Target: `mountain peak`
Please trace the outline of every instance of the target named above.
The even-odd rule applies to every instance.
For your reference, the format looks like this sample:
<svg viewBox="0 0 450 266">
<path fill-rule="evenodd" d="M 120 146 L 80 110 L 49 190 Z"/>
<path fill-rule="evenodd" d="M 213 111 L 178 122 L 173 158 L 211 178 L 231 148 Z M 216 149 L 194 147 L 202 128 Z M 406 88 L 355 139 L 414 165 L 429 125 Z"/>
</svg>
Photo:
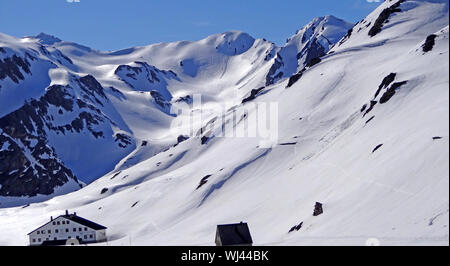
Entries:
<svg viewBox="0 0 450 266">
<path fill-rule="evenodd" d="M 236 55 L 241 54 L 245 52 L 252 47 L 255 41 L 253 37 L 246 33 L 241 31 L 228 31 L 223 33 L 216 36 L 216 47 L 217 51 L 227 55 Z"/>
<path fill-rule="evenodd" d="M 47 45 L 53 45 L 54 43 L 61 42 L 62 40 L 52 35 L 50 35 L 42 32 L 37 35 L 32 38 L 34 38 L 39 39 L 39 43 Z"/>
</svg>

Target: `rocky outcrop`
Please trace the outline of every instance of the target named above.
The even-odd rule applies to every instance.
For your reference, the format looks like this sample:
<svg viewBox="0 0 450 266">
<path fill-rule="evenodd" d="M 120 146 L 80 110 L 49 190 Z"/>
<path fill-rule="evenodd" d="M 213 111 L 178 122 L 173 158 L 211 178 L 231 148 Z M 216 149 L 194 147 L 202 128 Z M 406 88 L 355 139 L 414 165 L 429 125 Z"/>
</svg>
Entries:
<svg viewBox="0 0 450 266">
<path fill-rule="evenodd" d="M 28 74 L 30 74 L 30 69 L 31 65 L 29 61 L 35 59 L 28 53 L 25 54 L 27 55 L 23 58 L 16 55 L 15 54 L 9 57 L 0 58 L 0 80 L 3 80 L 7 78 L 11 79 L 13 82 L 17 83 L 25 78 L 21 71 L 23 71 Z M 7 53 L 2 47 L 2 53 Z"/>
<path fill-rule="evenodd" d="M 372 27 L 368 32 L 369 36 L 373 37 L 382 31 L 382 28 L 384 24 L 388 22 L 389 18 L 393 13 L 399 12 L 403 11 L 398 7 L 406 0 L 400 0 L 388 8 L 384 9 L 374 23 Z"/>
<path fill-rule="evenodd" d="M 94 77 L 88 75 L 83 77 L 72 77 L 73 81 L 70 86 L 54 85 L 47 88 L 45 94 L 38 99 L 32 99 L 28 101 L 20 108 L 0 118 L 0 196 L 34 196 L 38 194 L 48 195 L 54 193 L 56 187 L 62 186 L 69 182 L 75 184 L 79 181 L 71 169 L 69 169 L 58 155 L 55 149 L 52 145 L 55 140 L 50 137 L 57 135 L 77 134 L 88 137 L 89 133 L 93 139 L 105 139 L 105 133 L 101 130 L 116 124 L 102 112 L 101 108 L 109 102 L 102 87 Z M 114 136 L 116 140 L 110 140 L 113 146 L 115 141 L 118 148 L 126 148 L 133 143 L 130 137 L 123 133 L 119 133 Z"/>
</svg>

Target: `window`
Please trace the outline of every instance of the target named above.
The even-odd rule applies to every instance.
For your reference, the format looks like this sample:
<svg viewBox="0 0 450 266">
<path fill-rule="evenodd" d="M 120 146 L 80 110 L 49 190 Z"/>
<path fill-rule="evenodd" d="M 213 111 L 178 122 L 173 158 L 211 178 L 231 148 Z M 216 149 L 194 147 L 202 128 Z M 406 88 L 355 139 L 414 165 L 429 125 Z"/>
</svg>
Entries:
<svg viewBox="0 0 450 266">
<path fill-rule="evenodd" d="M 35 241 L 36 243 L 36 239 L 32 239 L 33 244 Z"/>
<path fill-rule="evenodd" d="M 40 234 L 40 231 L 37 231 L 37 234 Z"/>
<path fill-rule="evenodd" d="M 90 238 L 93 238 L 93 235 L 91 233 Z"/>
<path fill-rule="evenodd" d="M 69 229 L 65 229 L 65 232 L 69 232 Z"/>
<path fill-rule="evenodd" d="M 46 241 L 50 240 L 48 239 L 50 238 L 46 238 Z"/>
<path fill-rule="evenodd" d="M 87 239 L 87 235 L 84 235 L 84 239 Z"/>
<path fill-rule="evenodd" d="M 69 224 L 69 221 L 65 222 L 68 224 Z"/>
<path fill-rule="evenodd" d="M 54 240 L 57 240 L 57 237 L 54 237 Z"/>
<path fill-rule="evenodd" d="M 86 228 L 85 226 L 84 231 L 87 231 L 87 227 Z"/>
<path fill-rule="evenodd" d="M 68 236 L 68 239 L 71 239 L 71 236 Z"/>
<path fill-rule="evenodd" d="M 62 224 L 65 224 L 65 221 L 62 221 Z"/>
<path fill-rule="evenodd" d="M 57 225 L 60 225 L 60 222 L 58 220 Z"/>
<path fill-rule="evenodd" d="M 41 242 L 41 240 L 42 239 L 38 238 L 38 242 Z"/>
<path fill-rule="evenodd" d="M 51 232 L 51 230 L 48 230 L 49 235 Z"/>
<path fill-rule="evenodd" d="M 56 225 L 56 222 L 51 223 L 54 225 Z"/>
<path fill-rule="evenodd" d="M 58 233 L 60 231 L 57 229 L 55 229 L 55 233 Z"/>
<path fill-rule="evenodd" d="M 73 228 L 73 232 L 76 232 L 76 228 Z"/>
<path fill-rule="evenodd" d="M 82 231 L 82 228 L 80 226 L 79 231 Z"/>
</svg>

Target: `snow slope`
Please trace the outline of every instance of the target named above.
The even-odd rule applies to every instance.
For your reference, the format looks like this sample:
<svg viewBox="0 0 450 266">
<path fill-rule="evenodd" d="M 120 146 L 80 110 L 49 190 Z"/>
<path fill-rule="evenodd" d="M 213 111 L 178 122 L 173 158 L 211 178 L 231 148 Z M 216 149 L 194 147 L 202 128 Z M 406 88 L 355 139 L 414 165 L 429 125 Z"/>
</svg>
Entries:
<svg viewBox="0 0 450 266">
<path fill-rule="evenodd" d="M 364 20 L 354 26 L 334 47 L 313 64 L 295 68 L 292 75 L 267 86 L 266 78 L 275 59 L 264 60 L 274 46 L 265 40 L 255 40 L 244 33 L 232 32 L 211 36 L 201 41 L 160 44 L 105 53 L 62 42 L 55 43 L 55 48 L 70 58 L 80 73 L 93 75 L 105 89 L 108 99 L 128 127 L 136 143 L 135 150 L 121 160 L 112 171 L 77 191 L 39 203 L 0 209 L 1 245 L 26 245 L 28 232 L 67 209 L 108 227 L 108 245 L 214 245 L 216 224 L 248 221 L 255 245 L 365 245 L 368 239 L 377 239 L 381 245 L 449 245 L 449 64 L 448 1 L 423 0 L 418 1 L 385 1 Z M 220 129 L 226 127 L 249 132 L 256 127 L 257 103 L 278 103 L 278 142 L 271 146 L 261 145 L 263 137 L 219 137 Z M 160 102 L 192 112 L 198 111 L 185 96 L 201 93 L 207 130 L 198 130 L 206 124 L 196 124 L 190 139 L 176 139 L 187 132 L 184 128 L 170 127 L 173 122 L 183 122 L 190 118 L 184 113 L 176 115 L 159 106 L 151 90 L 157 90 L 162 97 Z M 154 88 L 143 80 L 144 68 L 160 74 Z M 114 74 L 120 65 L 130 65 L 131 76 Z M 227 108 L 223 119 L 213 119 L 226 101 L 234 108 Z M 323 203 L 324 214 L 312 216 L 315 201 Z M 298 231 L 288 232 L 302 222 L 302 226 Z M 371 30 L 374 25 L 380 26 L 377 31 Z"/>
</svg>

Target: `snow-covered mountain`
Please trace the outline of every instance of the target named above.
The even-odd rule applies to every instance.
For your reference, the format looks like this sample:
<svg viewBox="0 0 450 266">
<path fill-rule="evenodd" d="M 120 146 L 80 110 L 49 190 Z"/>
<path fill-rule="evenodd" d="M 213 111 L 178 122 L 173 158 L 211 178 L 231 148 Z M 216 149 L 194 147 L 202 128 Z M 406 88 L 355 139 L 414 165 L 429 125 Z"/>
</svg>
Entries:
<svg viewBox="0 0 450 266">
<path fill-rule="evenodd" d="M 353 28 L 353 24 L 344 21 L 333 16 L 318 17 L 301 29 L 294 35 L 287 40 L 285 46 L 279 48 L 275 48 L 269 55 L 275 55 L 274 63 L 270 70 L 266 80 L 266 85 L 270 85 L 283 78 L 291 76 L 315 59 L 325 55 L 340 39 L 346 35 L 349 30 Z"/>
<path fill-rule="evenodd" d="M 376 238 L 381 245 L 398 244 L 448 245 L 449 239 L 449 123 L 449 64 L 448 1 L 432 0 L 384 2 L 365 19 L 353 25 L 331 16 L 317 18 L 300 30 L 281 48 L 263 39 L 255 39 L 245 33 L 233 31 L 211 36 L 196 42 L 163 43 L 111 52 L 98 51 L 44 34 L 33 37 L 17 38 L 0 34 L 0 208 L 0 244 L 27 244 L 26 233 L 67 209 L 107 226 L 110 244 L 181 245 L 213 245 L 216 224 L 247 221 L 256 245 L 330 245 L 347 244 L 364 245 L 368 239 Z M 263 136 L 252 136 L 262 103 L 277 103 L 277 141 L 268 146 Z M 242 137 L 220 137 L 223 127 L 244 133 Z M 312 215 L 315 202 L 322 202 L 324 213 L 318 216 Z M 202 122 L 191 124 L 192 115 L 201 115 Z M 79 188 L 81 183 L 91 183 L 72 193 L 64 194 Z M 200 94 L 202 106 L 195 105 Z"/>
</svg>

